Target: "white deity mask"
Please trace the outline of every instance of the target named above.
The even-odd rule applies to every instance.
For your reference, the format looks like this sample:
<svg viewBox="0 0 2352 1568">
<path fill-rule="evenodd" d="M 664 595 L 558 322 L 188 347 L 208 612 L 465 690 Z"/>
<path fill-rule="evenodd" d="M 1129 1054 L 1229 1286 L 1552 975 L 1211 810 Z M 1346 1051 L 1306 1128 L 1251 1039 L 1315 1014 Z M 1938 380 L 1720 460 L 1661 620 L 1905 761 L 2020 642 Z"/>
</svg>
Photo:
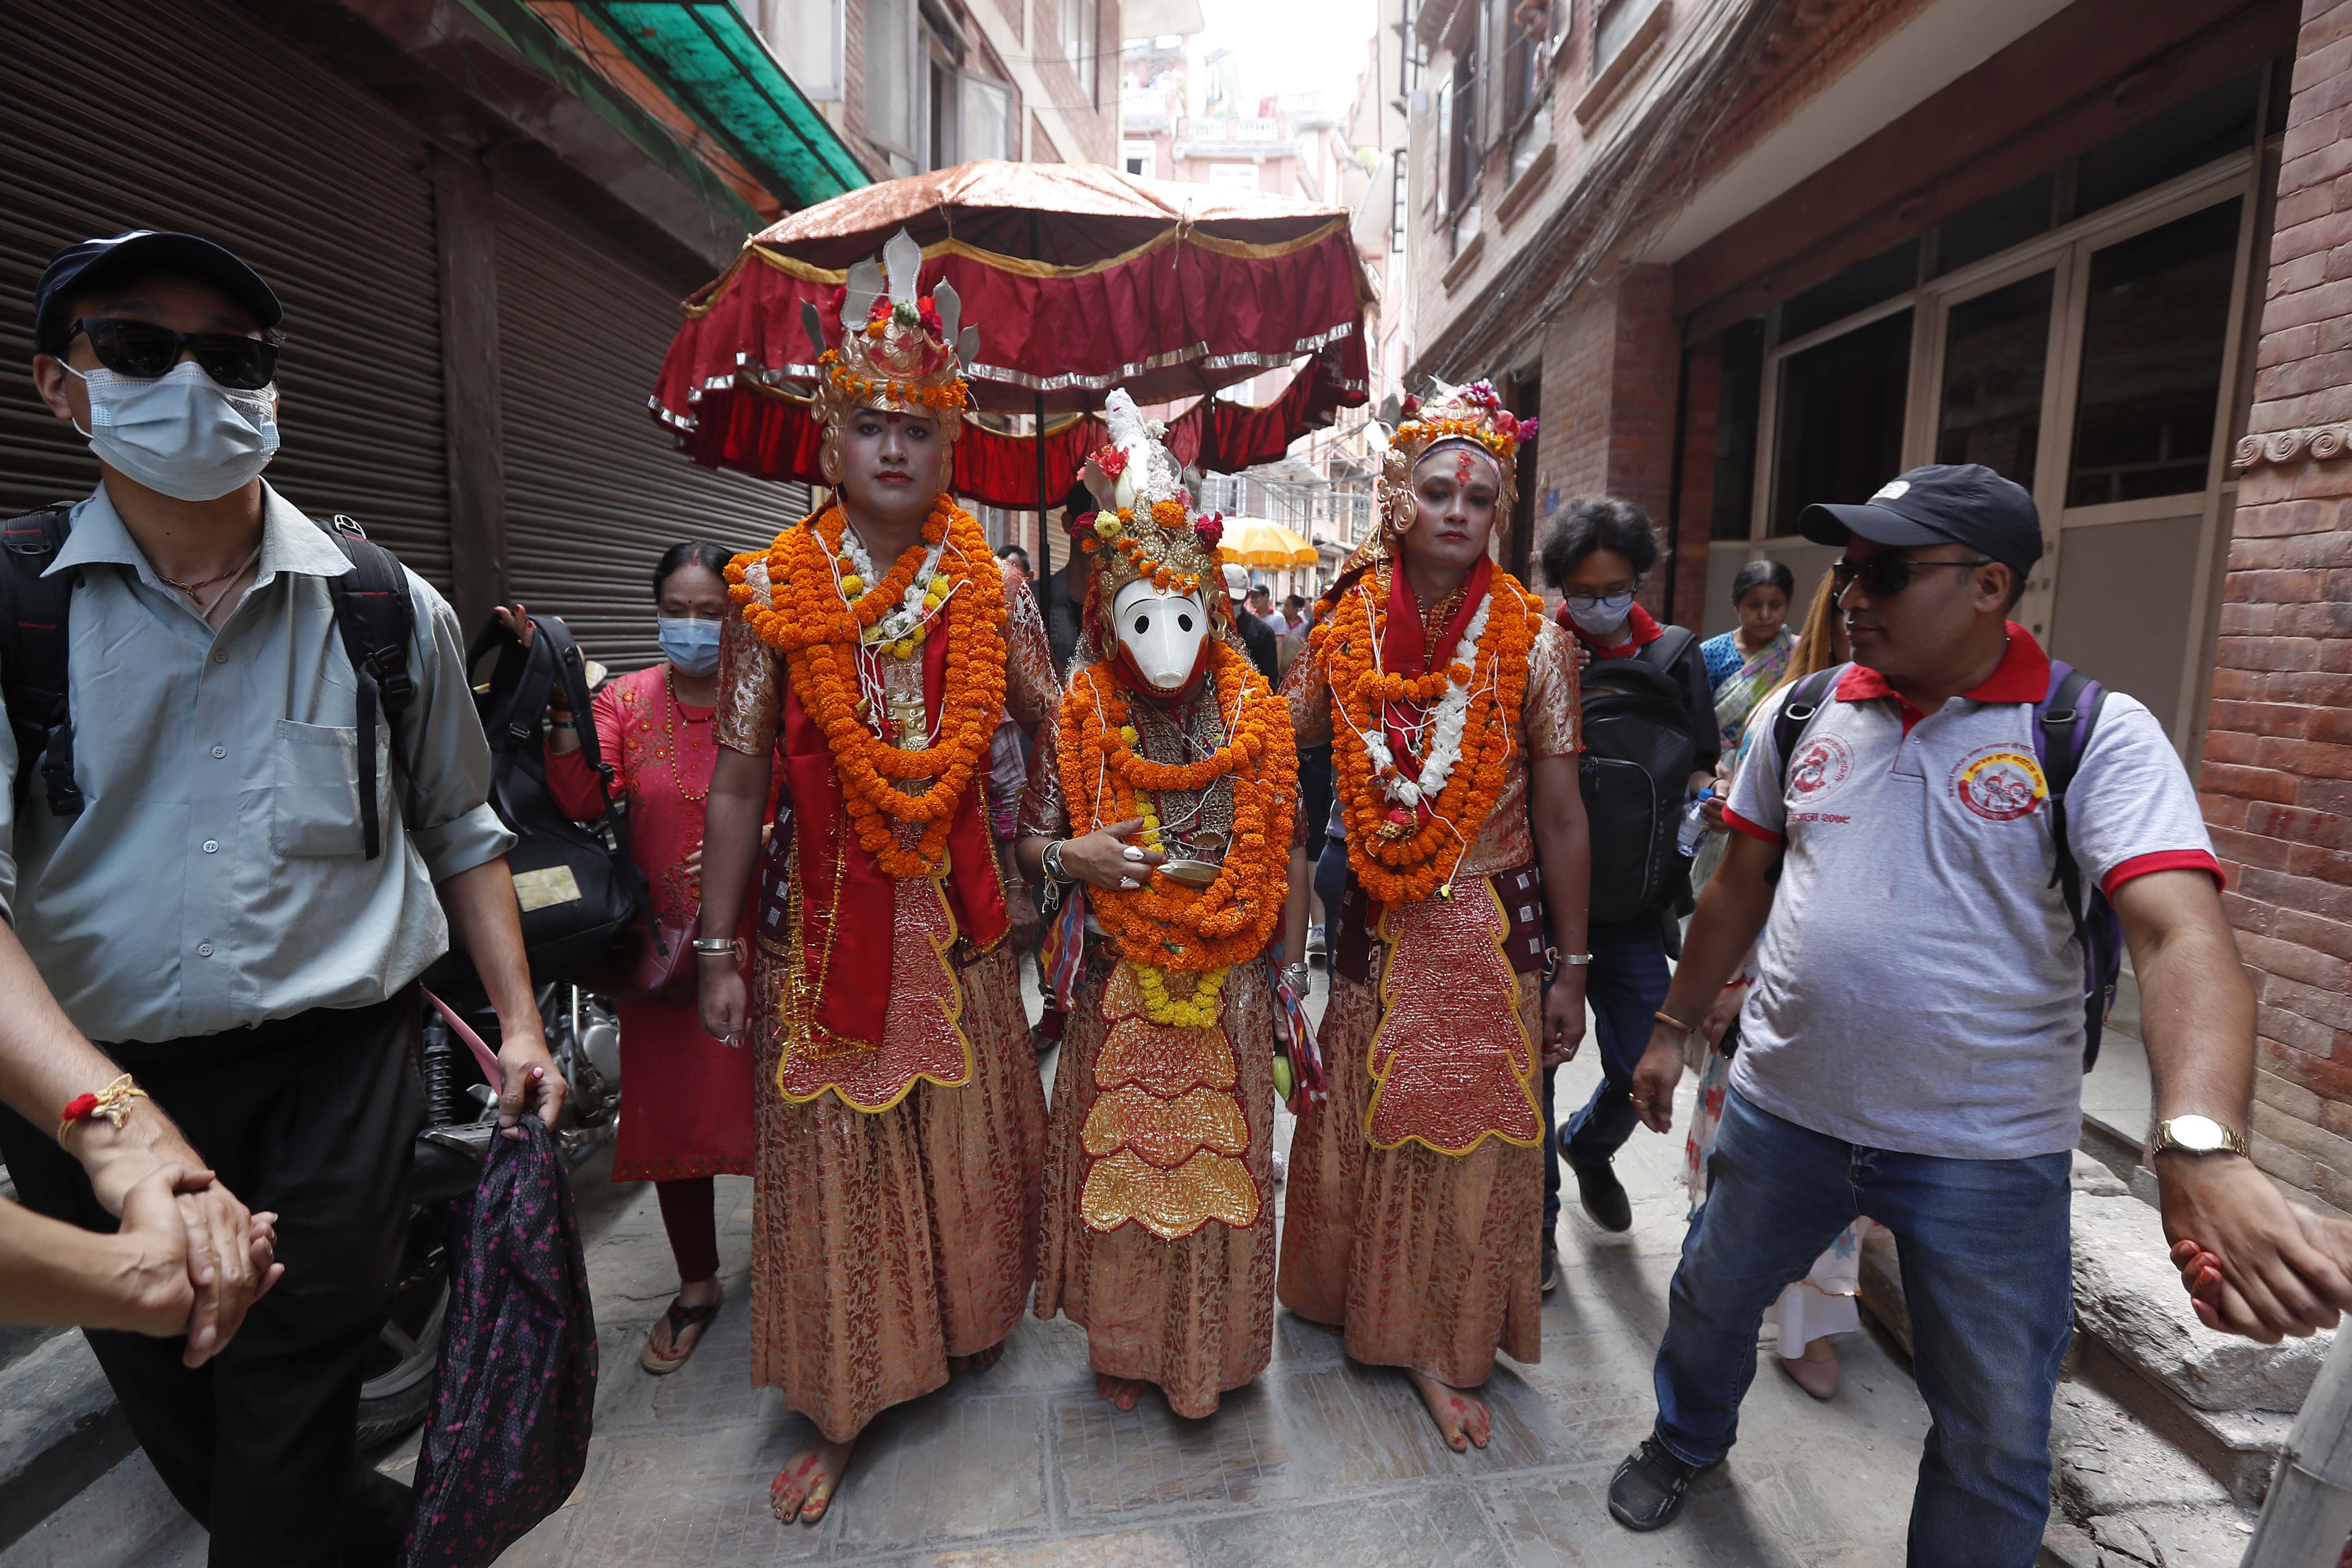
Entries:
<svg viewBox="0 0 2352 1568">
<path fill-rule="evenodd" d="M 1139 579 L 1120 589 L 1113 603 L 1118 642 L 1141 677 L 1160 692 L 1184 689 L 1198 665 L 1202 644 L 1210 630 L 1209 616 L 1197 594 L 1170 594 L 1155 588 L 1150 581 Z"/>
</svg>

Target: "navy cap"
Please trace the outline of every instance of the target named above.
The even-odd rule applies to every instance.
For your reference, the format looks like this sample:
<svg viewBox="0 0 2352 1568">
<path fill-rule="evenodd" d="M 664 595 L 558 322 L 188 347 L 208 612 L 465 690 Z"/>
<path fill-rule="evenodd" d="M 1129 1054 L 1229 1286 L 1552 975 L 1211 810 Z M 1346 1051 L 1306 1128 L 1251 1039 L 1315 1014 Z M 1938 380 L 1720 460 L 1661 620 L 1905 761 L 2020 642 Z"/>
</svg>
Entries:
<svg viewBox="0 0 2352 1568">
<path fill-rule="evenodd" d="M 71 322 L 66 316 L 67 300 L 77 290 L 156 272 L 200 279 L 215 285 L 255 319 L 256 324 L 266 332 L 279 326 L 284 315 L 276 295 L 257 272 L 222 246 L 198 236 L 169 231 L 133 230 L 110 238 L 92 238 L 64 247 L 51 258 L 38 280 L 35 297 L 35 341 L 37 352 L 62 356 L 68 344 Z"/>
<path fill-rule="evenodd" d="M 1958 542 L 2006 565 L 2021 580 L 2044 551 L 2037 508 L 2026 489 L 1983 465 L 1927 465 L 1906 471 L 1861 504 L 1815 503 L 1805 508 L 1799 520 L 1799 532 L 1814 542 L 1842 547 L 1851 534 L 1890 548 Z"/>
</svg>

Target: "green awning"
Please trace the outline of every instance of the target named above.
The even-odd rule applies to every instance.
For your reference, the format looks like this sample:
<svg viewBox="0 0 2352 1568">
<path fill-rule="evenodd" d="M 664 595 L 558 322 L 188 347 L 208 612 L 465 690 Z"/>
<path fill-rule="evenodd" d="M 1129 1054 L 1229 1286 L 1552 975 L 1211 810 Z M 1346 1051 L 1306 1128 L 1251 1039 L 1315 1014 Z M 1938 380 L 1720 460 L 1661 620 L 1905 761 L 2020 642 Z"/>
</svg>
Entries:
<svg viewBox="0 0 2352 1568">
<path fill-rule="evenodd" d="M 754 30 L 729 0 L 576 0 L 622 48 L 667 91 L 675 102 L 720 142 L 788 207 L 807 206 L 871 183 L 824 116 L 788 77 Z"/>
</svg>

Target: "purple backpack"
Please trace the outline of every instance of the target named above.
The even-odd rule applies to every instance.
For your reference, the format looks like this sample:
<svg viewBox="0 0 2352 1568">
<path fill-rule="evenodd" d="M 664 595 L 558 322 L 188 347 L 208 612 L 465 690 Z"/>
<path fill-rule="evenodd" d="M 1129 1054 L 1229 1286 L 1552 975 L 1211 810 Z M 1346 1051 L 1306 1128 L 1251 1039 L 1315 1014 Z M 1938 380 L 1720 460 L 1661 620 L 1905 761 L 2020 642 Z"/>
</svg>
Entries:
<svg viewBox="0 0 2352 1568">
<path fill-rule="evenodd" d="M 2049 692 L 2033 706 L 2035 751 L 2049 789 L 2049 823 L 2057 853 L 2051 886 L 2060 889 L 2084 955 L 2084 1073 L 2095 1065 L 2105 1021 L 2116 1001 L 2124 942 L 2121 922 L 2103 889 L 2093 886 L 2085 896 L 2081 869 L 2072 852 L 2066 827 L 2066 798 L 2107 692 L 2101 683 L 2062 660 L 2051 659 Z M 1783 774 L 1808 723 L 1832 692 L 1846 665 L 1802 678 L 1793 688 L 1776 716 L 1773 737 Z"/>
<path fill-rule="evenodd" d="M 596 1333 L 568 1172 L 537 1116 L 521 1117 L 522 1141 L 494 1138 L 478 1189 L 454 1201 L 450 1236 L 451 1293 L 441 1347 L 437 1384 L 421 1444 L 404 1568 L 483 1568 L 567 1500 L 583 1473 L 591 1435 L 598 1363 Z"/>
</svg>

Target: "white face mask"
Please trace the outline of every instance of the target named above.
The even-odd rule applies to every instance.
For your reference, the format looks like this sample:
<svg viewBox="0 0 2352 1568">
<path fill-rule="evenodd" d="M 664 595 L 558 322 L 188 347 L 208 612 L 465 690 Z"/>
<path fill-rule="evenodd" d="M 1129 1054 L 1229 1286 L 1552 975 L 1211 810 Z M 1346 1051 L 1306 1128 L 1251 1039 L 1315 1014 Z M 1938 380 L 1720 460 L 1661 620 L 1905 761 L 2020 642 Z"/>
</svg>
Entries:
<svg viewBox="0 0 2352 1568">
<path fill-rule="evenodd" d="M 1120 590 L 1114 599 L 1114 618 L 1120 645 L 1127 650 L 1138 671 L 1155 688 L 1167 692 L 1181 689 L 1195 668 L 1202 644 L 1209 631 L 1209 618 L 1198 595 L 1167 595 L 1154 588 L 1149 581 L 1138 579 Z"/>
<path fill-rule="evenodd" d="M 89 448 L 106 464 L 148 488 L 185 501 L 207 501 L 238 489 L 257 477 L 278 450 L 275 387 L 248 392 L 223 389 L 193 361 L 183 361 L 160 378 L 136 378 L 101 368 L 84 373 L 65 367 L 86 383 L 90 407 Z"/>
<path fill-rule="evenodd" d="M 1570 599 L 1564 602 L 1567 613 L 1577 626 L 1592 637 L 1604 637 L 1622 626 L 1628 619 L 1635 596 L 1632 591 L 1602 595 L 1596 604 L 1588 608 Z"/>
</svg>

